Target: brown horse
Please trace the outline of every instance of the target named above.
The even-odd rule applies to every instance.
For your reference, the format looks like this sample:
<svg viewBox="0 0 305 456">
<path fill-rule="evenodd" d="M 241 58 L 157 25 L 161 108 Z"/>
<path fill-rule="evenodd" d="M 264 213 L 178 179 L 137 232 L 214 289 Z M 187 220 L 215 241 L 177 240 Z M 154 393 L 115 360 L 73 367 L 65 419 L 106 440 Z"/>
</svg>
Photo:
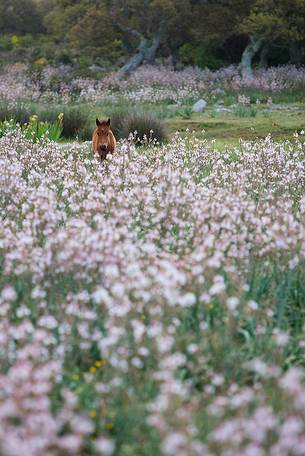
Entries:
<svg viewBox="0 0 305 456">
<path fill-rule="evenodd" d="M 92 139 L 92 143 L 93 151 L 96 156 L 101 159 L 101 161 L 105 160 L 108 153 L 113 153 L 115 149 L 116 145 L 116 140 L 113 133 L 111 129 L 111 123 L 110 119 L 101 121 L 97 117 L 96 122 L 96 128 L 93 133 Z"/>
</svg>

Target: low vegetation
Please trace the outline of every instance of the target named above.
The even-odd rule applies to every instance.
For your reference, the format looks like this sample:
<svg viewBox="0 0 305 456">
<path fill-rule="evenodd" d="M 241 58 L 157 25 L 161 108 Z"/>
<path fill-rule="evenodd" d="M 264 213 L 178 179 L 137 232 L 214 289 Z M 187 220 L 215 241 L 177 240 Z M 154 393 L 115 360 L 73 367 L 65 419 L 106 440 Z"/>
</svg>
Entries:
<svg viewBox="0 0 305 456">
<path fill-rule="evenodd" d="M 0 366 L 0 448 L 3 455 L 33 454 L 176 455 L 263 454 L 301 455 L 303 446 L 304 400 L 304 298 L 305 146 L 297 137 L 276 143 L 269 138 L 221 150 L 210 148 L 207 143 L 192 136 L 177 136 L 167 145 L 136 148 L 130 141 L 121 142 L 116 153 L 102 164 L 94 159 L 88 145 L 60 145 L 45 140 L 32 142 L 17 126 L 0 139 L 2 221 L 0 231 L 1 278 L 0 286 L 1 331 Z"/>
<path fill-rule="evenodd" d="M 128 139 L 131 134 L 136 144 L 145 144 L 153 142 L 160 144 L 167 140 L 167 131 L 164 122 L 151 113 L 139 112 L 128 112 L 122 113 L 118 112 L 111 116 L 113 130 L 117 138 L 124 139 Z"/>
<path fill-rule="evenodd" d="M 5 67 L 0 84 L 0 122 L 12 119 L 22 125 L 29 122 L 30 116 L 37 115 L 39 121 L 55 124 L 59 115 L 63 114 L 62 139 L 90 140 L 96 117 L 112 117 L 114 129 L 118 138 L 128 138 L 129 134 L 137 131 L 140 138 L 145 134 L 148 139 L 153 129 L 156 140 L 161 142 L 174 135 L 176 131 L 184 132 L 188 130 L 195 133 L 198 138 L 216 139 L 216 145 L 237 144 L 240 138 L 251 139 L 266 137 L 270 133 L 277 139 L 282 139 L 304 128 L 304 101 L 305 73 L 303 68 L 288 66 L 256 71 L 252 80 L 242 79 L 236 67 L 225 68 L 214 72 L 190 68 L 178 72 L 169 67 L 143 67 L 133 74 L 129 79 L 122 81 L 114 77 L 105 76 L 100 80 L 76 78 L 68 72 L 64 79 L 62 73 L 63 69 L 48 67 L 40 74 L 40 87 L 37 83 L 35 73 L 29 73 L 28 67 Z M 193 105 L 200 97 L 207 101 L 207 107 L 202 114 L 193 113 Z"/>
<path fill-rule="evenodd" d="M 0 82 L 0 221 L 0 454 L 4 456 L 116 455 L 121 456 L 300 456 L 304 454 L 305 246 L 305 179 L 304 68 L 291 65 L 254 71 L 253 78 L 244 77 L 235 65 L 213 71 L 190 67 L 176 72 L 172 66 L 143 66 L 126 79 L 103 73 L 99 78 L 85 77 L 69 65 L 50 66 L 44 61 L 33 67 L 21 64 L 3 67 Z M 94 158 L 89 141 L 97 118 L 110 118 L 119 146 L 103 163 Z M 192 59 L 206 59 L 218 67 L 215 56 L 198 50 L 189 54 Z M 194 103 L 201 99 L 203 112 L 194 112 Z"/>
</svg>

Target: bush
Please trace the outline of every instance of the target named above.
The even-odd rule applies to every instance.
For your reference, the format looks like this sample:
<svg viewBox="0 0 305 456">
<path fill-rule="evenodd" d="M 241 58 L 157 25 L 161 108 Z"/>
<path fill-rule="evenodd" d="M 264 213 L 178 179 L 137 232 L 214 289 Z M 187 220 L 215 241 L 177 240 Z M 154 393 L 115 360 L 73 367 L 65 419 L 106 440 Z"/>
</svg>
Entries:
<svg viewBox="0 0 305 456">
<path fill-rule="evenodd" d="M 0 51 L 10 51 L 12 48 L 12 41 L 10 36 L 6 34 L 0 36 Z"/>
<path fill-rule="evenodd" d="M 197 66 L 201 68 L 208 68 L 212 70 L 216 70 L 224 66 L 224 62 L 216 57 L 212 51 L 202 46 L 194 46 L 186 42 L 179 50 L 179 54 L 181 62 L 187 65 L 192 65 Z"/>
<path fill-rule="evenodd" d="M 54 123 L 46 121 L 40 121 L 36 115 L 30 117 L 29 123 L 25 124 L 21 126 L 13 119 L 0 122 L 0 138 L 10 131 L 13 131 L 17 128 L 21 128 L 24 134 L 25 138 L 32 140 L 35 143 L 44 138 L 54 141 L 59 141 L 61 136 L 62 130 L 62 122 L 63 118 L 60 114 Z"/>
<path fill-rule="evenodd" d="M 0 100 L 0 122 L 8 121 L 12 119 L 21 124 L 27 123 L 32 113 L 29 107 L 20 102 L 12 103 L 5 100 Z"/>
<path fill-rule="evenodd" d="M 30 139 L 34 142 L 36 142 L 43 138 L 47 138 L 53 141 L 58 141 L 60 140 L 63 128 L 63 114 L 59 114 L 55 122 L 43 121 L 39 120 L 39 118 L 35 115 L 31 116 L 28 124 L 24 126 L 23 130 L 26 138 Z"/>
<path fill-rule="evenodd" d="M 87 140 L 91 139 L 92 129 L 92 125 L 89 124 L 87 111 L 78 106 L 72 106 L 62 105 L 46 106 L 42 105 L 38 106 L 32 104 L 26 105 L 20 102 L 13 104 L 4 100 L 0 102 L 0 122 L 8 121 L 12 119 L 21 125 L 27 124 L 30 122 L 30 118 L 34 115 L 38 116 L 40 121 L 55 125 L 57 123 L 59 115 L 63 113 L 62 136 L 66 138 L 78 138 L 83 140 Z"/>
<path fill-rule="evenodd" d="M 132 133 L 136 142 L 141 144 L 154 141 L 155 142 L 162 143 L 167 140 L 167 131 L 164 122 L 153 115 L 148 113 L 137 113 L 132 112 L 128 113 L 114 113 L 112 116 L 112 129 L 117 138 L 121 139 L 128 138 Z"/>
<path fill-rule="evenodd" d="M 39 108 L 37 114 L 41 120 L 52 122 L 55 122 L 59 114 L 63 112 L 63 127 L 62 136 L 66 138 L 74 138 L 78 137 L 80 139 L 87 140 L 91 138 L 92 131 L 92 127 L 90 127 L 88 120 L 88 116 L 86 112 L 81 107 L 77 106 L 72 106 L 60 105 L 52 108 L 48 108 L 44 107 L 43 109 Z"/>
</svg>

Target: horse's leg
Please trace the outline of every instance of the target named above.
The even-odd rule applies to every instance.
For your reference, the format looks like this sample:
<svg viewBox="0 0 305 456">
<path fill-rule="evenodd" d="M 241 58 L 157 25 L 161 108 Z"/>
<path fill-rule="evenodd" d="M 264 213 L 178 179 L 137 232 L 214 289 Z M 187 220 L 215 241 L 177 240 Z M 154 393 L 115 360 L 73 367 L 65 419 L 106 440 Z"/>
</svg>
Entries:
<svg viewBox="0 0 305 456">
<path fill-rule="evenodd" d="M 113 153 L 115 149 L 116 145 L 116 141 L 114 136 L 112 132 L 110 130 L 109 137 L 108 148 L 109 152 Z"/>
</svg>

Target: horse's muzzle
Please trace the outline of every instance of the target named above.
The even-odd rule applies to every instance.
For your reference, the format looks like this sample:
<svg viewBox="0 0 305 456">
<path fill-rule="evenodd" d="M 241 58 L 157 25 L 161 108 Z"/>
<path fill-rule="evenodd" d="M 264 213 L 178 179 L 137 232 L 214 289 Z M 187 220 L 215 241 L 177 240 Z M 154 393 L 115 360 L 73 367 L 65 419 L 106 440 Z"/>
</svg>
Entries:
<svg viewBox="0 0 305 456">
<path fill-rule="evenodd" d="M 106 159 L 108 151 L 108 146 L 104 144 L 99 146 L 99 154 L 102 161 Z"/>
</svg>

